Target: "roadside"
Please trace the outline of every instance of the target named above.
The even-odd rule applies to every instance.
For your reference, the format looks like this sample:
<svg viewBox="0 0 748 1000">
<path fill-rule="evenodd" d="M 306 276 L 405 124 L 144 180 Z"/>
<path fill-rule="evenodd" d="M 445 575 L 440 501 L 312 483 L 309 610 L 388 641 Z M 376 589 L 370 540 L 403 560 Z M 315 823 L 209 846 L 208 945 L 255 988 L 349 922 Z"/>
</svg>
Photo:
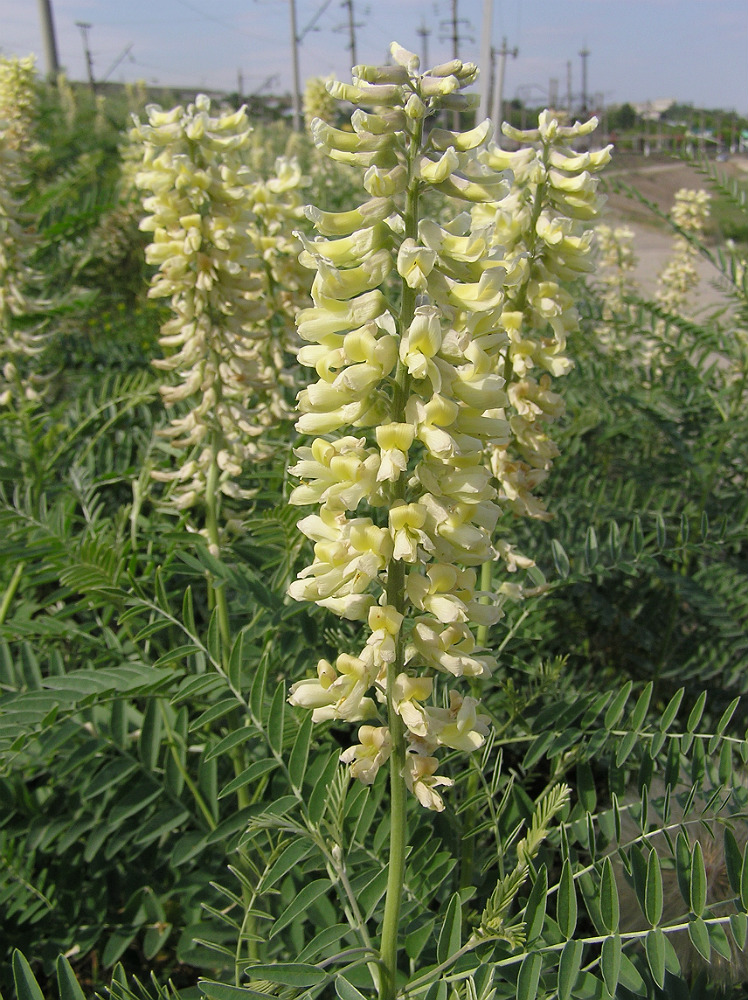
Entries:
<svg viewBox="0 0 748 1000">
<path fill-rule="evenodd" d="M 613 163 L 603 176 L 608 199 L 600 220 L 612 225 L 627 224 L 635 233 L 634 246 L 637 262 L 634 275 L 644 297 L 652 297 L 657 290 L 657 279 L 672 254 L 673 234 L 667 225 L 638 200 L 616 189 L 617 183 L 632 188 L 642 197 L 656 205 L 661 212 L 668 213 L 673 204 L 675 194 L 680 188 L 711 189 L 706 177 L 692 166 L 679 160 L 635 157 L 625 154 L 619 158 L 614 155 Z M 700 257 L 695 264 L 701 281 L 693 295 L 694 311 L 719 307 L 729 301 L 717 285 L 718 273 L 706 258 Z M 748 178 L 748 159 L 741 157 L 734 157 L 718 166 L 727 178 Z"/>
</svg>

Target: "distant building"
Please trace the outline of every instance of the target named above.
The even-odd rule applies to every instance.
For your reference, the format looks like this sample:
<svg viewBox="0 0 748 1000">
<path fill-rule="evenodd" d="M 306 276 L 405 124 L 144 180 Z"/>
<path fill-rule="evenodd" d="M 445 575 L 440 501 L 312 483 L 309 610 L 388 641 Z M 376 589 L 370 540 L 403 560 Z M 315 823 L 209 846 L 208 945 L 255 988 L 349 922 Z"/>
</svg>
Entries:
<svg viewBox="0 0 748 1000">
<path fill-rule="evenodd" d="M 677 102 L 672 98 L 659 98 L 649 101 L 636 103 L 632 102 L 633 107 L 640 118 L 647 121 L 657 121 Z"/>
</svg>

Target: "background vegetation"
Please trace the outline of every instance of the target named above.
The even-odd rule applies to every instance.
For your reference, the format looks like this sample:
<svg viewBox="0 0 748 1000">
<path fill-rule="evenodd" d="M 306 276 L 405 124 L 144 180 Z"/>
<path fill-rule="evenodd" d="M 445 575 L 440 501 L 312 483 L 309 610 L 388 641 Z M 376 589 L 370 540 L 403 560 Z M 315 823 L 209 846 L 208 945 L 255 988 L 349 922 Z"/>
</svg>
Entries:
<svg viewBox="0 0 748 1000">
<path fill-rule="evenodd" d="M 330 883 L 351 882 L 343 897 L 374 927 L 379 918 L 388 817 L 385 784 L 349 785 L 336 761 L 343 741 L 333 725 L 313 732 L 308 716 L 285 705 L 288 686 L 352 640 L 355 627 L 283 596 L 305 557 L 285 475 L 295 438 L 290 421 L 278 431 L 270 458 L 246 472 L 242 485 L 254 495 L 237 511 L 232 540 L 219 561 L 164 501 L 169 488 L 150 479 L 169 452 L 156 433 L 167 424 L 152 363 L 164 308 L 148 298 L 140 206 L 122 184 L 124 108 L 78 96 L 70 112 L 54 88 L 42 88 L 37 139 L 22 211 L 35 236 L 32 263 L 52 376 L 43 398 L 18 400 L 0 410 L 0 992 L 21 998 L 109 989 L 114 997 L 171 989 L 182 996 L 332 995 L 332 981 L 307 970 L 349 962 L 334 986 L 342 1000 L 361 998 L 363 965 Z M 746 933 L 746 713 L 738 699 L 748 686 L 748 491 L 748 304 L 741 247 L 709 248 L 726 306 L 706 317 L 672 315 L 630 290 L 616 316 L 603 318 L 602 288 L 595 276 L 573 288 L 583 322 L 570 350 L 577 366 L 566 380 L 567 412 L 545 498 L 553 520 L 522 525 L 521 547 L 535 557 L 537 592 L 491 630 L 502 667 L 482 695 L 496 732 L 458 784 L 443 816 L 411 810 L 404 945 L 417 993 L 433 1000 L 498 996 L 743 996 L 743 967 L 735 964 Z M 323 163 L 308 142 L 277 125 L 256 127 L 252 165 L 259 179 L 271 177 L 277 153 L 296 152 L 310 181 L 307 200 L 331 209 L 347 206 L 354 185 L 349 169 Z M 742 196 L 710 169 L 705 179 L 720 197 L 719 228 L 728 237 L 746 232 Z M 225 672 L 207 575 L 225 590 L 235 640 Z M 490 939 L 471 966 L 458 955 L 461 943 L 483 933 Z M 230 990 L 258 960 L 251 991 Z M 562 779 L 571 787 L 569 799 L 549 804 Z M 339 871 L 333 844 L 346 844 L 347 868 Z M 671 937 L 659 929 L 680 920 L 685 929 Z M 508 881 L 526 855 L 528 864 L 513 888 Z"/>
</svg>

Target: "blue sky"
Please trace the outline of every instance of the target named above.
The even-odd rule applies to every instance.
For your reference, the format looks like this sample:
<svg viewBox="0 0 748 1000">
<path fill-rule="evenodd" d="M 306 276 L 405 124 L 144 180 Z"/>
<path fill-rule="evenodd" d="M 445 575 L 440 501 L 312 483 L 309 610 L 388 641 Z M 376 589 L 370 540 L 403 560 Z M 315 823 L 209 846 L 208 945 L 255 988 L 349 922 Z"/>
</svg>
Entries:
<svg viewBox="0 0 748 1000">
<path fill-rule="evenodd" d="M 748 0 L 494 0 L 493 42 L 498 46 L 505 35 L 510 48 L 519 47 L 518 57 L 506 61 L 505 99 L 520 96 L 543 104 L 555 78 L 562 101 L 567 88 L 567 63 L 571 64 L 573 93 L 581 91 L 581 49 L 587 48 L 588 93 L 601 97 L 606 104 L 669 97 L 698 106 L 732 108 L 748 115 Z M 146 80 L 156 84 L 236 90 L 239 72 L 246 91 L 291 89 L 289 0 L 52 0 L 60 60 L 72 79 L 86 79 L 82 39 L 77 20 L 91 23 L 89 35 L 96 77 L 120 81 Z M 420 53 L 424 49 L 419 27 L 426 27 L 430 64 L 451 57 L 450 26 L 451 0 L 353 0 L 356 19 L 357 57 L 359 62 L 382 62 L 392 39 Z M 307 32 L 299 49 L 301 77 L 334 73 L 341 79 L 349 79 L 347 12 L 340 0 L 296 0 L 299 33 L 319 14 L 315 30 Z M 5 55 L 37 54 L 41 69 L 44 65 L 37 4 L 31 0 L 0 0 L 0 52 Z M 478 60 L 484 0 L 458 0 L 463 58 Z"/>
</svg>

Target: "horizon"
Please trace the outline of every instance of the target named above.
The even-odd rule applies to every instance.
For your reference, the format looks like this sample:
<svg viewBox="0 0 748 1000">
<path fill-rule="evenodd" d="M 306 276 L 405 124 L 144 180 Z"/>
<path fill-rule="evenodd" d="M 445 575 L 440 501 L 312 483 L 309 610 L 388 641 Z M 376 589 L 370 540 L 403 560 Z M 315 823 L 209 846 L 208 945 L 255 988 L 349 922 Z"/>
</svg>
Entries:
<svg viewBox="0 0 748 1000">
<path fill-rule="evenodd" d="M 563 0 L 495 0 L 491 39 L 496 49 L 507 39 L 504 100 L 518 99 L 530 105 L 565 103 L 569 85 L 578 102 L 582 92 L 583 63 L 587 72 L 586 94 L 592 104 L 609 106 L 668 98 L 700 109 L 734 111 L 748 117 L 748 0 Z M 219 0 L 211 9 L 206 0 L 131 0 L 127 8 L 116 7 L 111 0 L 52 0 L 59 61 L 71 80 L 87 82 L 84 41 L 90 46 L 95 80 L 130 84 L 142 79 L 150 86 L 260 94 L 292 91 L 289 4 L 283 0 Z M 452 4 L 446 0 L 378 0 L 376 13 L 360 0 L 349 0 L 350 10 L 339 0 L 296 0 L 301 89 L 306 78 L 333 74 L 345 81 L 350 72 L 348 13 L 355 18 L 356 62 L 383 63 L 391 37 L 421 55 L 426 47 L 429 65 L 451 59 Z M 0 0 L 4 33 L 3 55 L 36 55 L 39 73 L 47 72 L 37 6 Z M 482 0 L 459 0 L 460 58 L 480 63 L 479 43 L 483 12 Z M 400 28 L 393 32 L 387 26 L 397 22 Z"/>
</svg>

